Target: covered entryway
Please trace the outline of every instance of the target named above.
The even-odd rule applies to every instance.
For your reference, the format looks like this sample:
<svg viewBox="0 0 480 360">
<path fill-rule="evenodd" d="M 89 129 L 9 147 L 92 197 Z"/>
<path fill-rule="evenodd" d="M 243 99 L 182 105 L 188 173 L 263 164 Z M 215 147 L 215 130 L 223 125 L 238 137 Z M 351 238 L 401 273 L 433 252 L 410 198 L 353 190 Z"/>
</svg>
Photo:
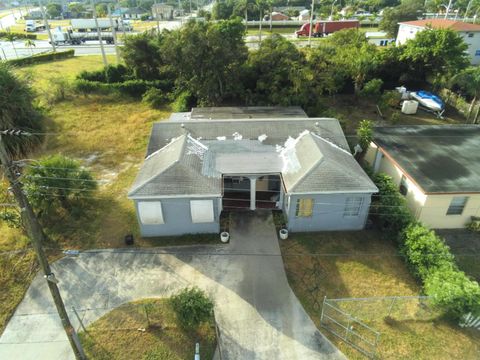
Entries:
<svg viewBox="0 0 480 360">
<path fill-rule="evenodd" d="M 231 211 L 240 210 L 271 209 L 281 208 L 281 179 L 280 175 L 245 175 L 243 176 L 223 176 L 223 209 Z"/>
</svg>

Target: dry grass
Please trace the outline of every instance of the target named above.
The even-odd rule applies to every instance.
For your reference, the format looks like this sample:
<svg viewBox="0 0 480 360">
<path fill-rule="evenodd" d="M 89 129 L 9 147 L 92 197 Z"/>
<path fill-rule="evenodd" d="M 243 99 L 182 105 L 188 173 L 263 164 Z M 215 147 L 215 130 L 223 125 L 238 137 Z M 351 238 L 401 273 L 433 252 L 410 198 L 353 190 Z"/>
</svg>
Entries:
<svg viewBox="0 0 480 360">
<path fill-rule="evenodd" d="M 171 306 L 167 299 L 150 299 L 123 305 L 117 308 L 96 321 L 87 328 L 88 333 L 81 333 L 80 336 L 88 358 L 93 360 L 114 359 L 122 360 L 139 359 L 151 360 L 156 359 L 168 360 L 187 359 L 192 359 L 194 354 L 196 341 L 200 344 L 200 354 L 202 359 L 212 359 L 216 345 L 215 327 L 213 316 L 208 323 L 201 325 L 197 331 L 186 330 L 181 327 Z M 148 322 L 145 313 L 147 307 L 148 311 Z M 146 329 L 141 332 L 137 329 Z"/>
<path fill-rule="evenodd" d="M 397 252 L 394 244 L 388 240 L 382 239 L 379 233 L 371 231 L 296 234 L 281 244 L 288 279 L 294 291 L 315 323 L 320 329 L 321 304 L 324 296 L 331 298 L 358 297 L 399 296 L 419 295 L 421 291 L 420 287 L 409 273 L 401 257 L 395 256 Z M 405 319 L 386 321 L 377 315 L 387 304 L 373 308 L 372 316 L 375 320 L 367 321 L 369 325 L 381 333 L 380 344 L 377 350 L 380 359 L 476 359 L 480 350 L 478 331 L 464 330 L 455 324 L 441 318 L 427 319 Z M 326 331 L 325 335 L 351 359 L 364 359 L 363 355 L 354 350 Z M 410 312 L 411 303 L 404 303 L 404 313 Z M 327 256 L 308 256 L 309 253 L 322 254 L 330 254 Z"/>
</svg>

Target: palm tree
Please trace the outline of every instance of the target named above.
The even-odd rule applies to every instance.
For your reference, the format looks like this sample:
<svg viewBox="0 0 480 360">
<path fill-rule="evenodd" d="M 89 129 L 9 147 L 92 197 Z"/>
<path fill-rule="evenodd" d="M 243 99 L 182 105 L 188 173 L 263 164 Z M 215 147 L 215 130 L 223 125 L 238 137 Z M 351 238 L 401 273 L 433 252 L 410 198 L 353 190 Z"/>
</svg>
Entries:
<svg viewBox="0 0 480 360">
<path fill-rule="evenodd" d="M 14 42 L 16 40 L 16 36 L 10 32 L 6 34 L 6 36 L 7 40 L 11 42 L 16 58 L 18 58 L 18 55 Z"/>
<path fill-rule="evenodd" d="M 473 97 L 472 101 L 469 107 L 467 115 L 467 120 L 470 118 L 473 108 L 480 95 L 480 67 L 469 67 L 458 74 L 452 78 L 452 83 L 460 86 L 465 89 L 468 94 Z M 476 122 L 476 118 L 472 121 Z"/>
<path fill-rule="evenodd" d="M 256 0 L 256 7 L 259 11 L 259 41 L 260 45 L 262 41 L 262 28 L 263 12 L 265 5 L 265 0 Z"/>
<path fill-rule="evenodd" d="M 240 10 L 244 11 L 245 22 L 245 26 L 246 32 L 248 29 L 248 11 L 253 9 L 254 7 L 254 3 L 253 5 L 252 0 L 241 0 L 238 6 Z"/>
<path fill-rule="evenodd" d="M 33 47 L 37 47 L 36 46 L 35 42 L 31 39 L 26 39 L 25 44 L 24 42 L 25 47 L 28 47 L 30 49 L 32 57 L 34 55 L 33 51 Z"/>
</svg>

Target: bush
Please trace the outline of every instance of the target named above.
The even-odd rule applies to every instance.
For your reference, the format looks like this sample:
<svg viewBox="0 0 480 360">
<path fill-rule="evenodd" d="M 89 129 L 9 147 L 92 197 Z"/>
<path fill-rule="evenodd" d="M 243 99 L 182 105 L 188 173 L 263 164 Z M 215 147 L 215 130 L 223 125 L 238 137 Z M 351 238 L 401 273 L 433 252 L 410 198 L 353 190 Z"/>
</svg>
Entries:
<svg viewBox="0 0 480 360">
<path fill-rule="evenodd" d="M 380 79 L 373 79 L 364 84 L 364 88 L 360 91 L 360 95 L 366 98 L 371 98 L 375 100 L 376 100 L 380 97 L 383 84 L 383 81 Z"/>
<path fill-rule="evenodd" d="M 180 322 L 184 327 L 191 328 L 195 328 L 203 322 L 207 321 L 213 313 L 213 304 L 203 291 L 195 287 L 193 288 L 186 288 L 171 298 L 171 303 L 174 310 L 175 311 Z"/>
<path fill-rule="evenodd" d="M 44 95 L 46 100 L 47 104 L 51 105 L 57 102 L 65 100 L 69 94 L 71 90 L 71 85 L 69 81 L 66 77 L 62 76 L 53 77 L 48 80 L 48 86 Z"/>
<path fill-rule="evenodd" d="M 146 92 L 149 87 L 149 82 L 142 80 L 130 80 L 120 83 L 116 83 L 114 84 L 116 89 L 122 94 L 134 97 L 140 97 Z"/>
<path fill-rule="evenodd" d="M 149 20 L 149 15 L 147 14 L 143 14 L 145 15 L 141 15 L 140 19 L 141 21 L 145 21 Z"/>
<path fill-rule="evenodd" d="M 40 54 L 29 57 L 17 59 L 9 60 L 8 61 L 9 64 L 20 66 L 50 61 L 62 59 L 69 58 L 74 56 L 74 50 L 73 49 L 60 52 L 55 52 Z"/>
<path fill-rule="evenodd" d="M 5 39 L 9 37 L 9 35 L 14 35 L 16 39 L 28 39 L 35 40 L 37 39 L 37 35 L 35 34 L 29 34 L 14 32 L 10 32 L 0 31 L 0 39 Z"/>
<path fill-rule="evenodd" d="M 127 68 L 123 65 L 121 64 L 117 64 L 119 65 L 109 65 L 104 69 L 104 73 L 106 81 L 106 82 L 110 83 L 114 83 L 121 82 L 125 81 L 127 76 L 128 72 Z"/>
<path fill-rule="evenodd" d="M 155 108 L 159 108 L 168 102 L 168 95 L 163 92 L 162 90 L 155 88 L 150 88 L 143 94 L 142 98 L 142 102 L 143 102 L 149 105 L 150 107 Z"/>
<path fill-rule="evenodd" d="M 405 200 L 399 192 L 398 188 L 391 177 L 385 174 L 375 174 L 373 178 L 374 182 L 379 189 L 379 193 L 376 199 L 372 203 L 372 207 L 371 208 L 376 218 L 381 229 L 388 233 L 389 235 L 400 236 L 408 225 L 414 221 L 414 219 L 407 207 Z"/>
<path fill-rule="evenodd" d="M 433 231 L 429 230 L 420 224 L 412 224 L 404 230 L 402 250 L 406 258 L 408 263 L 413 271 L 420 279 L 424 280 L 433 272 L 455 269 L 454 257 L 450 252 L 450 248 L 444 243 L 443 239 L 439 238 Z"/>
<path fill-rule="evenodd" d="M 464 273 L 455 269 L 441 269 L 443 270 L 432 272 L 426 279 L 424 285 L 425 291 L 427 295 L 432 297 L 434 304 L 444 310 L 449 315 L 457 319 L 469 313 L 480 315 L 480 287 L 478 283 L 469 279 Z"/>
<path fill-rule="evenodd" d="M 373 139 L 373 122 L 369 120 L 362 120 L 359 125 L 357 129 L 357 135 L 359 143 L 363 151 L 363 154 L 365 154 L 370 144 Z"/>
<path fill-rule="evenodd" d="M 391 90 L 393 91 L 385 91 L 381 97 L 380 102 L 380 107 L 384 110 L 385 110 L 389 107 L 397 108 L 400 104 L 401 98 L 401 94 L 397 91 Z"/>
<path fill-rule="evenodd" d="M 186 91 L 182 91 L 176 98 L 173 104 L 172 103 L 172 108 L 173 112 L 183 112 L 190 111 L 194 102 L 193 97 L 190 92 Z"/>
<path fill-rule="evenodd" d="M 101 94 L 105 94 L 111 92 L 111 89 L 108 84 L 96 81 L 91 81 L 83 79 L 76 79 L 73 83 L 73 90 L 78 93 L 86 95 L 94 93 Z"/>
<path fill-rule="evenodd" d="M 78 74 L 76 78 L 78 79 L 95 82 L 106 82 L 106 77 L 105 72 L 104 70 L 88 71 L 84 70 Z"/>
</svg>

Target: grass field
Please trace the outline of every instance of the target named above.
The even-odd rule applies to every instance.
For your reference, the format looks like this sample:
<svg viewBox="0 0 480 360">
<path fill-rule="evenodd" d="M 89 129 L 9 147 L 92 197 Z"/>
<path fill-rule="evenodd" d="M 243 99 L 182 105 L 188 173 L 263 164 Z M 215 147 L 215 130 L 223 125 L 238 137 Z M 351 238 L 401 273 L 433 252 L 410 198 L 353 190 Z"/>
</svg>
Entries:
<svg viewBox="0 0 480 360">
<path fill-rule="evenodd" d="M 374 231 L 294 234 L 286 241 L 282 241 L 281 247 L 288 279 L 292 288 L 304 307 L 316 324 L 320 329 L 321 304 L 324 296 L 331 298 L 397 296 L 420 295 L 421 288 L 410 274 L 401 257 L 397 256 L 395 244 L 382 238 L 380 234 Z M 477 359 L 480 352 L 480 340 L 477 330 L 464 330 L 455 324 L 441 318 L 425 319 L 397 319 L 392 315 L 391 319 L 378 316 L 383 309 L 387 313 L 389 303 L 378 304 L 370 310 L 373 320 L 366 323 L 381 333 L 377 354 L 379 359 L 466 359 Z M 324 330 L 323 333 L 351 359 L 364 359 L 364 356 Z M 404 302 L 398 314 L 409 313 L 411 304 Z M 420 315 L 414 312 L 414 317 Z M 308 256 L 313 253 L 317 256 Z M 330 254 L 324 256 L 317 254 Z"/>
<path fill-rule="evenodd" d="M 120 306 L 93 323 L 87 329 L 87 333 L 80 333 L 81 340 L 88 358 L 92 360 L 108 360 L 112 359 L 121 360 L 139 359 L 148 360 L 160 359 L 167 360 L 193 359 L 195 351 L 195 343 L 200 343 L 200 359 L 212 359 L 216 345 L 215 325 L 213 316 L 208 323 L 203 324 L 195 331 L 184 329 L 179 323 L 168 299 L 149 299 Z M 148 321 L 146 315 L 148 311 Z"/>
</svg>

